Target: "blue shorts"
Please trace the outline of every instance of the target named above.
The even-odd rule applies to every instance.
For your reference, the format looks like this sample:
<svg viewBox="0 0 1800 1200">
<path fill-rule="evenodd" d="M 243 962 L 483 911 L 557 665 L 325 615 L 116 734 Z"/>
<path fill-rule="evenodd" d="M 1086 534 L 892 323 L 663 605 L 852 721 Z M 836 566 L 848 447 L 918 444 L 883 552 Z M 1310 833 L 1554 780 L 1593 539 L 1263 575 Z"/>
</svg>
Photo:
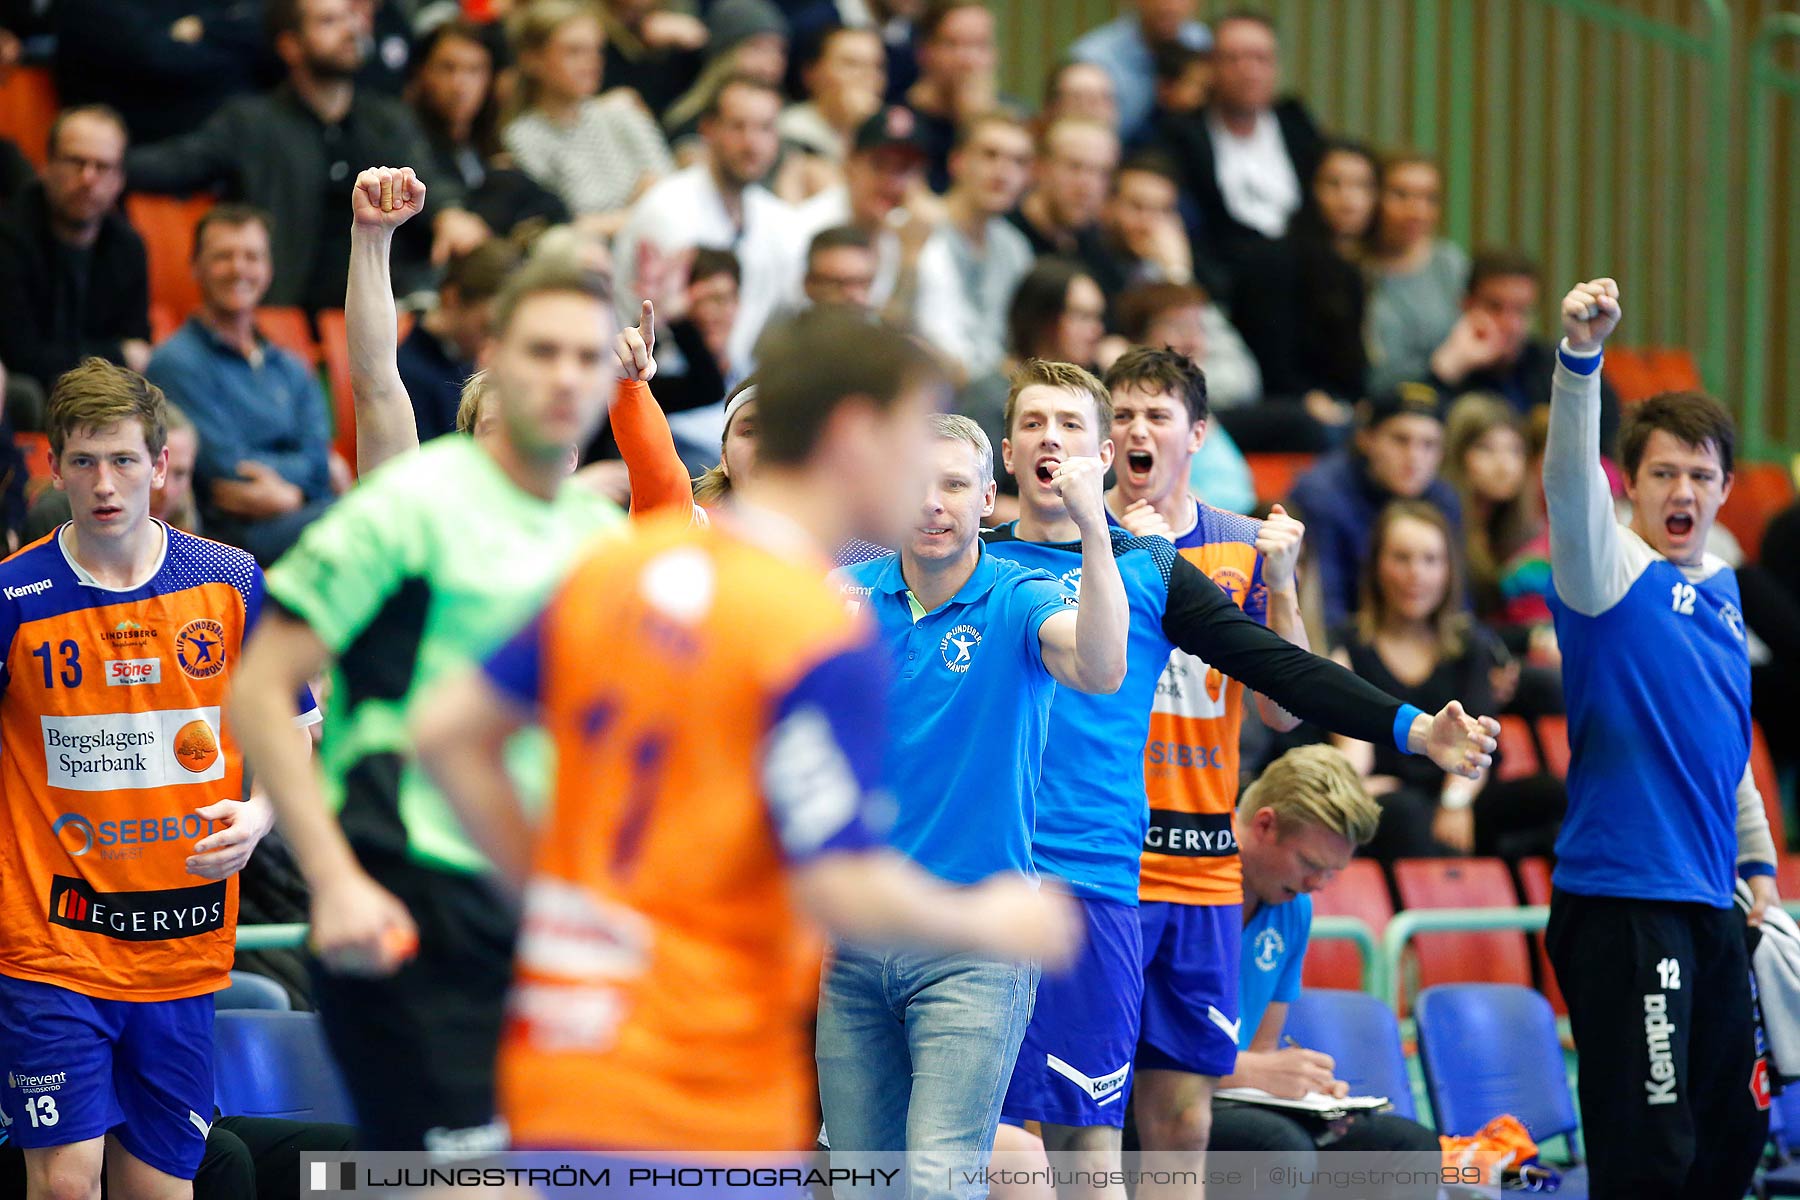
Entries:
<svg viewBox="0 0 1800 1200">
<path fill-rule="evenodd" d="M 202 1159 L 214 1104 L 212 995 L 144 1003 L 98 999 L 48 984 L 0 976 L 0 1069 L 5 1070 L 5 1087 L 0 1092 L 0 1115 L 12 1140 L 26 1150 L 66 1145 L 113 1133 L 128 1152 L 156 1169 L 181 1179 L 192 1179 Z"/>
<path fill-rule="evenodd" d="M 1072 1127 L 1122 1126 L 1130 1087 L 1132 1058 L 1137 1045 L 1142 991 L 1141 934 L 1137 908 L 1111 900 L 1080 898 L 1086 935 L 1079 959 L 1067 972 L 1043 975 L 1003 1106 L 1003 1119 L 1014 1124 L 1030 1120 Z"/>
<path fill-rule="evenodd" d="M 1145 901 L 1139 908 L 1142 932 L 1143 992 L 1141 1030 L 1136 1059 L 1138 1069 L 1172 1070 L 1216 1077 L 1232 1074 L 1238 1049 L 1238 988 L 1242 927 L 1241 904 L 1204 906 Z"/>
</svg>

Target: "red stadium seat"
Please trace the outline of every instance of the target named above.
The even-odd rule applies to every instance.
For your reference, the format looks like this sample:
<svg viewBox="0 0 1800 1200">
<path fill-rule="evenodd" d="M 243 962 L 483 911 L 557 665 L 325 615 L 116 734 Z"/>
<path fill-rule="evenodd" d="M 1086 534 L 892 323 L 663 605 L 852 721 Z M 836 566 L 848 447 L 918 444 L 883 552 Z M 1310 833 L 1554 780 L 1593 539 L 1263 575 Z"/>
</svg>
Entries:
<svg viewBox="0 0 1800 1200">
<path fill-rule="evenodd" d="M 354 406 L 350 378 L 350 364 L 345 313 L 342 309 L 323 309 L 316 314 L 319 333 L 319 346 L 328 375 L 332 397 L 334 424 L 334 447 L 354 472 L 356 464 L 356 448 Z M 397 338 L 404 341 L 414 324 L 414 314 L 402 311 L 398 317 Z"/>
<path fill-rule="evenodd" d="M 0 135 L 13 141 L 37 171 L 46 166 L 48 133 L 61 105 L 49 68 L 43 67 L 21 67 L 12 71 L 0 85 Z"/>
<path fill-rule="evenodd" d="M 1479 982 L 1531 985 L 1530 959 L 1524 933 L 1517 931 L 1426 933 L 1414 939 L 1419 989 L 1450 982 Z M 1395 880 L 1405 909 L 1451 908 L 1513 908 L 1518 902 L 1513 882 L 1504 862 L 1494 858 L 1400 860 L 1394 864 Z"/>
<path fill-rule="evenodd" d="M 1558 780 L 1566 780 L 1571 754 L 1568 738 L 1567 719 L 1564 715 L 1539 717 L 1537 724 L 1538 742 L 1542 751 L 1544 768 Z"/>
<path fill-rule="evenodd" d="M 1779 893 L 1784 899 L 1800 897 L 1800 858 L 1784 856 L 1778 857 L 1776 877 Z"/>
<path fill-rule="evenodd" d="M 1521 859 L 1516 863 L 1524 902 L 1533 906 L 1549 906 L 1552 888 L 1552 871 L 1547 859 L 1535 856 Z M 1566 1005 L 1553 971 L 1542 934 L 1533 934 L 1531 939 L 1544 994 L 1548 997 L 1557 1013 L 1567 1013 Z"/>
<path fill-rule="evenodd" d="M 1526 778 L 1539 773 L 1541 769 L 1537 747 L 1529 726 L 1523 717 L 1508 714 L 1500 716 L 1499 753 L 1499 778 L 1503 780 Z"/>
<path fill-rule="evenodd" d="M 1646 353 L 1632 348 L 1608 345 L 1602 369 L 1605 379 L 1611 385 L 1623 404 L 1631 404 L 1647 398 L 1662 390 Z"/>
<path fill-rule="evenodd" d="M 1312 465 L 1317 456 L 1307 453 L 1254 453 L 1245 456 L 1251 472 L 1257 499 L 1268 504 L 1285 499 L 1295 479 Z"/>
<path fill-rule="evenodd" d="M 1356 858 L 1332 882 L 1312 896 L 1315 916 L 1347 916 L 1363 920 L 1379 939 L 1393 913 L 1386 880 L 1379 864 L 1372 859 Z M 1337 939 L 1310 941 L 1303 964 L 1303 984 L 1309 988 L 1336 988 L 1358 990 L 1364 987 L 1361 958 L 1353 943 Z"/>
<path fill-rule="evenodd" d="M 50 443 L 46 434 L 39 432 L 14 432 L 14 445 L 23 457 L 31 483 L 50 480 Z"/>
<path fill-rule="evenodd" d="M 1789 849 L 1785 824 L 1785 817 L 1778 778 L 1766 737 L 1759 725 L 1753 723 L 1750 762 L 1753 779 L 1761 795 L 1778 858 L 1785 857 Z"/>
<path fill-rule="evenodd" d="M 1767 525 L 1774 516 L 1793 502 L 1795 495 L 1794 481 L 1787 470 L 1780 465 L 1738 463 L 1735 468 L 1732 490 L 1718 514 L 1719 520 L 1737 539 L 1750 563 L 1759 560 L 1760 547 Z"/>
<path fill-rule="evenodd" d="M 126 217 L 145 242 L 148 260 L 150 302 L 165 307 L 167 315 L 177 326 L 201 305 L 200 290 L 191 268 L 191 257 L 194 229 L 202 215 L 214 205 L 213 197 L 205 195 L 185 197 L 133 194 L 126 197 Z"/>
<path fill-rule="evenodd" d="M 148 308 L 152 343 L 158 346 L 179 330 L 183 320 L 176 317 L 167 305 L 152 302 Z"/>
<path fill-rule="evenodd" d="M 1645 351 L 1644 355 L 1659 392 L 1705 390 L 1696 359 L 1691 351 L 1679 348 L 1658 348 Z"/>
<path fill-rule="evenodd" d="M 334 425 L 333 446 L 354 472 L 356 461 L 354 406 L 350 381 L 350 366 L 345 315 L 342 309 L 329 309 L 318 312 L 319 343 L 330 384 Z"/>
<path fill-rule="evenodd" d="M 270 341 L 298 356 L 310 367 L 316 371 L 320 361 L 320 349 L 314 338 L 305 311 L 297 307 L 265 307 L 257 309 L 256 324 L 260 333 Z"/>
</svg>

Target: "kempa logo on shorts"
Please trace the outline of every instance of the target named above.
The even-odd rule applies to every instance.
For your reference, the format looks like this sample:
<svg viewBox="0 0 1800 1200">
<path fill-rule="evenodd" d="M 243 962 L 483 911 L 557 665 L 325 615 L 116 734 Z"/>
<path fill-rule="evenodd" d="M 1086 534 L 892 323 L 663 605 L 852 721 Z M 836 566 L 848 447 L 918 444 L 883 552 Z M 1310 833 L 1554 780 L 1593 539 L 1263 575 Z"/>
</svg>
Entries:
<svg viewBox="0 0 1800 1200">
<path fill-rule="evenodd" d="M 954 673 L 966 673 L 972 665 L 972 655 L 981 642 L 981 634 L 974 626 L 963 624 L 952 629 L 940 643 L 940 653 L 947 668 Z"/>
<path fill-rule="evenodd" d="M 1648 1105 L 1670 1105 L 1679 1102 L 1676 1090 L 1677 1079 L 1670 1042 L 1677 1026 L 1667 1017 L 1667 997 L 1662 992 L 1644 994 L 1644 1022 L 1649 1062 L 1649 1078 L 1645 1082 Z"/>
<path fill-rule="evenodd" d="M 1120 1099 L 1130 1070 L 1130 1062 L 1114 1071 L 1100 1077 L 1090 1077 L 1053 1054 L 1046 1054 L 1046 1064 L 1051 1070 L 1073 1082 L 1095 1100 L 1097 1106 L 1104 1106 Z"/>
<path fill-rule="evenodd" d="M 182 670 L 192 678 L 205 679 L 217 674 L 225 668 L 224 627 L 217 621 L 206 617 L 187 622 L 176 635 L 175 644 L 177 658 Z"/>
<path fill-rule="evenodd" d="M 67 1083 L 67 1072 L 60 1071 L 46 1074 L 20 1074 L 9 1072 L 7 1082 L 9 1088 L 28 1095 L 56 1093 Z"/>
<path fill-rule="evenodd" d="M 45 579 L 17 587 L 8 586 L 3 589 L 5 598 L 10 599 L 17 599 L 35 595 L 48 590 L 53 586 L 53 579 Z"/>
<path fill-rule="evenodd" d="M 161 683 L 161 658 L 131 659 L 106 660 L 106 683 L 108 687 L 152 685 Z"/>
</svg>

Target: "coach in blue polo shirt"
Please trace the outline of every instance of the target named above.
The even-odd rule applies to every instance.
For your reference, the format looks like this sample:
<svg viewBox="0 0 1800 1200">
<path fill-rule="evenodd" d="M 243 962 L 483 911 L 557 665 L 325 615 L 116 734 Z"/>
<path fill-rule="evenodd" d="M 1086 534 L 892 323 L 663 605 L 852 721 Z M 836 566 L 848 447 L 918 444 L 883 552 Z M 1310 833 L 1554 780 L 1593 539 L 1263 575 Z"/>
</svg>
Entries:
<svg viewBox="0 0 1800 1200">
<path fill-rule="evenodd" d="M 1055 576 L 986 554 L 977 533 L 995 500 L 992 448 L 978 426 L 961 416 L 938 416 L 931 478 L 918 520 L 899 553 L 842 571 L 845 598 L 870 610 L 892 655 L 890 772 L 898 799 L 893 844 L 926 869 L 952 883 L 972 883 L 1000 872 L 1032 873 L 1033 804 L 1056 683 L 1097 694 L 1117 690 L 1125 674 L 1128 610 L 1105 516 L 1102 480 L 1110 459 L 1110 442 L 1100 458 L 1048 457 L 1030 467 L 1059 490 L 1082 536 L 1081 603 L 1074 605 Z M 860 1152 L 909 1150 L 909 1197 L 980 1194 L 986 1189 L 945 1168 L 985 1161 L 1035 994 L 1038 965 L 839 945 L 822 987 L 817 1036 L 821 1105 L 835 1160 Z M 1009 915 L 997 911 L 970 918 L 1004 922 Z"/>
</svg>

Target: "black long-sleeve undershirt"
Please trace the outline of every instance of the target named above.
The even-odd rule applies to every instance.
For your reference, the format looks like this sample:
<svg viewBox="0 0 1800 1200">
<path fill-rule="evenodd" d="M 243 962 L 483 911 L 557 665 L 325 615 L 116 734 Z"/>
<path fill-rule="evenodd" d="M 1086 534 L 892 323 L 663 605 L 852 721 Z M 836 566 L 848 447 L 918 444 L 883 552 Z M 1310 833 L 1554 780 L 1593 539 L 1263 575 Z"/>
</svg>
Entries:
<svg viewBox="0 0 1800 1200">
<path fill-rule="evenodd" d="M 1177 556 L 1169 574 L 1169 594 L 1162 625 L 1165 634 L 1178 646 L 1278 704 L 1289 713 L 1342 735 L 1380 745 L 1391 743 L 1401 702 L 1333 661 L 1299 648 L 1244 613 L 1223 591 L 1188 560 Z"/>
</svg>

